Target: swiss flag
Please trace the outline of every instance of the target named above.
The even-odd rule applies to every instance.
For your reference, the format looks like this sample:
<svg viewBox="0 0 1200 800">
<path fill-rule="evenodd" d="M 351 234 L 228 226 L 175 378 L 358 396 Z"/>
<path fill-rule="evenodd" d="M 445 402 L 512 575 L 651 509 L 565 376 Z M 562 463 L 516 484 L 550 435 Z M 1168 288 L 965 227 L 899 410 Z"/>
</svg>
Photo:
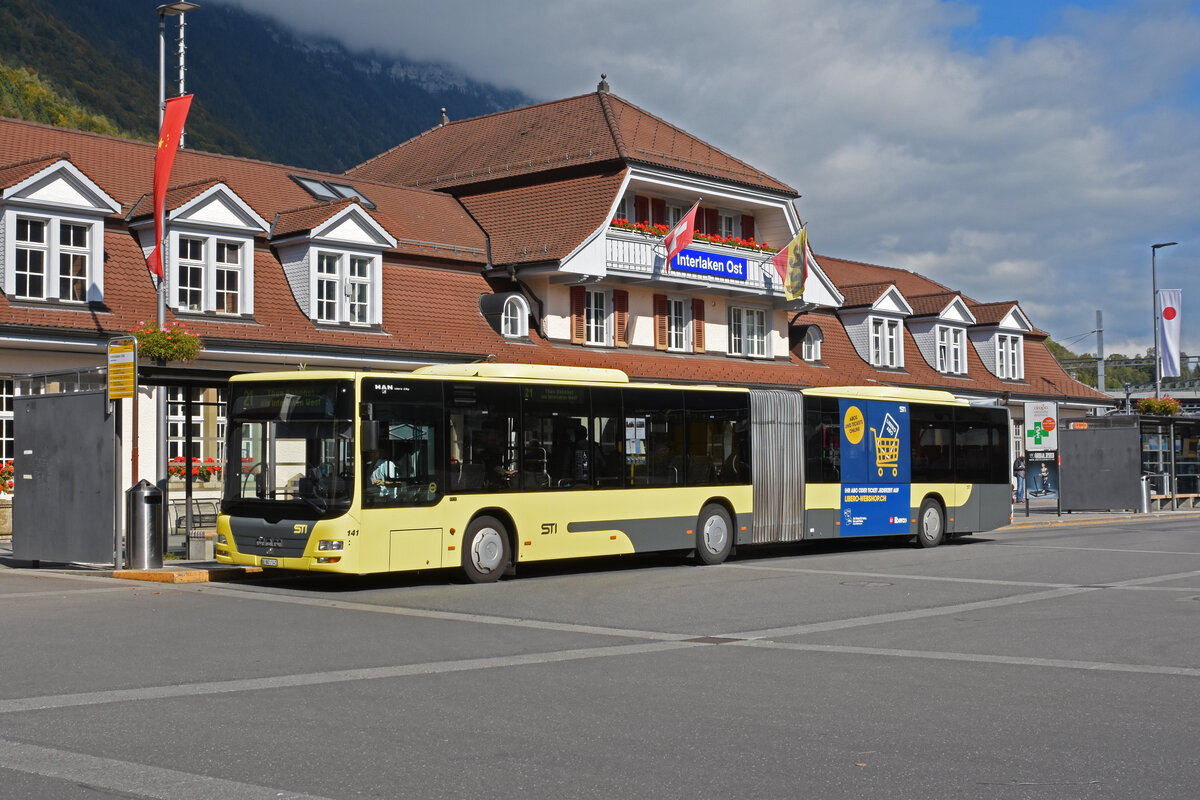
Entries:
<svg viewBox="0 0 1200 800">
<path fill-rule="evenodd" d="M 695 230 L 695 218 L 697 213 L 699 201 L 697 202 L 664 237 L 663 243 L 667 250 L 666 265 L 668 271 L 675 255 L 693 241 Z"/>
</svg>

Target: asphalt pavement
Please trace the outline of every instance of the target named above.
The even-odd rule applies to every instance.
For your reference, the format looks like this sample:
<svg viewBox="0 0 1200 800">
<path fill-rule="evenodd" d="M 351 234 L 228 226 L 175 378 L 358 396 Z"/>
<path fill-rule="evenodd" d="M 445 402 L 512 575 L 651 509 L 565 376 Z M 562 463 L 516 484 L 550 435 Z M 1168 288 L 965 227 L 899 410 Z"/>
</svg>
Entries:
<svg viewBox="0 0 1200 800">
<path fill-rule="evenodd" d="M 454 584 L 446 573 L 353 577 L 263 573 L 230 583 L 162 584 L 118 580 L 86 570 L 1 569 L 0 796 L 27 798 L 442 798 L 512 796 L 527 798 L 869 798 L 1110 800 L 1194 798 L 1200 777 L 1194 730 L 1200 711 L 1200 525 L 1188 511 L 1152 515 L 1062 518 L 1043 513 L 1040 528 L 1011 527 L 924 550 L 893 541 L 844 541 L 750 549 L 713 568 L 662 555 L 523 566 L 517 578 L 486 586 Z"/>
</svg>

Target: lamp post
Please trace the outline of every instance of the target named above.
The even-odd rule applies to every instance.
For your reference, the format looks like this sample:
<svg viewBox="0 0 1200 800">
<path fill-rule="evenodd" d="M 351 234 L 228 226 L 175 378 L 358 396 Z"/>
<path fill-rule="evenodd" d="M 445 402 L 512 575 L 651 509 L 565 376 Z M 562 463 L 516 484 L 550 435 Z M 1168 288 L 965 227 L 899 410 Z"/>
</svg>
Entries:
<svg viewBox="0 0 1200 800">
<path fill-rule="evenodd" d="M 158 124 L 160 133 L 166 106 L 166 16 L 179 16 L 179 43 L 178 47 L 179 83 L 179 94 L 184 94 L 185 50 L 184 41 L 185 13 L 200 7 L 196 3 L 180 1 L 160 5 L 155 9 L 159 19 L 159 73 Z M 156 412 L 156 482 L 162 492 L 163 498 L 164 532 L 166 521 L 166 503 L 168 480 L 167 388 L 161 385 L 157 393 Z M 161 331 L 165 326 L 165 317 L 167 282 L 166 258 L 162 258 L 163 274 L 157 287 L 156 322 Z M 161 229 L 166 232 L 165 218 Z M 181 134 L 180 147 L 183 141 Z"/>
<path fill-rule="evenodd" d="M 1176 242 L 1152 244 L 1152 293 L 1153 301 L 1152 305 L 1153 317 L 1154 345 L 1155 353 L 1154 357 L 1155 373 L 1155 396 L 1156 400 L 1160 398 L 1161 378 L 1161 355 L 1160 348 L 1159 323 L 1161 312 L 1159 306 L 1159 300 L 1157 292 L 1156 267 L 1156 254 L 1158 249 L 1176 245 Z"/>
</svg>

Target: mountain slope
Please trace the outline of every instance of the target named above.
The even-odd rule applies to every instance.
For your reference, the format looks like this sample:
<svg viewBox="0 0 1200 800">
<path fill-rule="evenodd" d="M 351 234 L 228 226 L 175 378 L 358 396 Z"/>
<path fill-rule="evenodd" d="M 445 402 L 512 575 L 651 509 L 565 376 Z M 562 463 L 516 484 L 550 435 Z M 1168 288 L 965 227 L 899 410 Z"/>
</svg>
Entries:
<svg viewBox="0 0 1200 800">
<path fill-rule="evenodd" d="M 332 40 L 301 39 L 267 19 L 230 6 L 207 3 L 187 16 L 187 91 L 196 94 L 187 127 L 189 147 L 339 172 L 437 124 L 442 106 L 457 119 L 530 103 L 528 96 L 468 80 L 448 67 L 368 54 L 353 54 Z M 0 59 L 12 67 L 30 68 L 68 99 L 138 137 L 153 140 L 157 129 L 158 55 L 158 18 L 153 5 L 137 0 L 0 0 Z M 176 19 L 167 18 L 168 95 L 176 93 L 175 55 Z"/>
</svg>

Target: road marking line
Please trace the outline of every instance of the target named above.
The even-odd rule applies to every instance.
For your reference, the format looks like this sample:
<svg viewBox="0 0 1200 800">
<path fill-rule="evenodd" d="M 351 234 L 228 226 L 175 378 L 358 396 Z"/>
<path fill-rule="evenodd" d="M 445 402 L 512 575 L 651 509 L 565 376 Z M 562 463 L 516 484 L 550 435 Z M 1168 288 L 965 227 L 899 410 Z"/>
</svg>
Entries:
<svg viewBox="0 0 1200 800">
<path fill-rule="evenodd" d="M 254 800 L 326 800 L 315 796 L 203 775 L 23 743 L 0 738 L 0 768 L 65 781 L 82 786 L 135 797 L 158 798 L 162 800 L 215 800 L 232 797 Z"/>
<path fill-rule="evenodd" d="M 83 594 L 109 593 L 123 591 L 127 587 L 108 587 L 106 588 L 82 589 L 64 589 L 28 592 L 15 592 L 0 594 L 0 600 L 18 600 L 27 598 L 46 597 L 72 597 Z"/>
<path fill-rule="evenodd" d="M 1170 555 L 1177 556 L 1200 556 L 1200 552 L 1143 550 L 1133 549 L 1085 547 L 1058 545 L 1032 545 L 1004 542 L 992 542 L 996 546 L 1011 548 L 1068 550 L 1130 554 Z"/>
<path fill-rule="evenodd" d="M 1030 657 L 896 649 L 780 642 L 754 640 L 735 642 L 739 646 L 784 650 L 893 657 L 1041 667 L 1177 676 L 1200 677 L 1200 668 L 1130 664 Z"/>
<path fill-rule="evenodd" d="M 693 647 L 709 647 L 717 645 L 694 642 L 653 642 L 638 644 L 586 648 L 540 653 L 377 667 L 338 670 L 257 678 L 204 682 L 0 700 L 0 714 L 97 705 L 124 702 L 139 702 L 240 692 L 322 685 L 357 681 L 452 673 L 467 671 L 664 652 Z"/>
</svg>

